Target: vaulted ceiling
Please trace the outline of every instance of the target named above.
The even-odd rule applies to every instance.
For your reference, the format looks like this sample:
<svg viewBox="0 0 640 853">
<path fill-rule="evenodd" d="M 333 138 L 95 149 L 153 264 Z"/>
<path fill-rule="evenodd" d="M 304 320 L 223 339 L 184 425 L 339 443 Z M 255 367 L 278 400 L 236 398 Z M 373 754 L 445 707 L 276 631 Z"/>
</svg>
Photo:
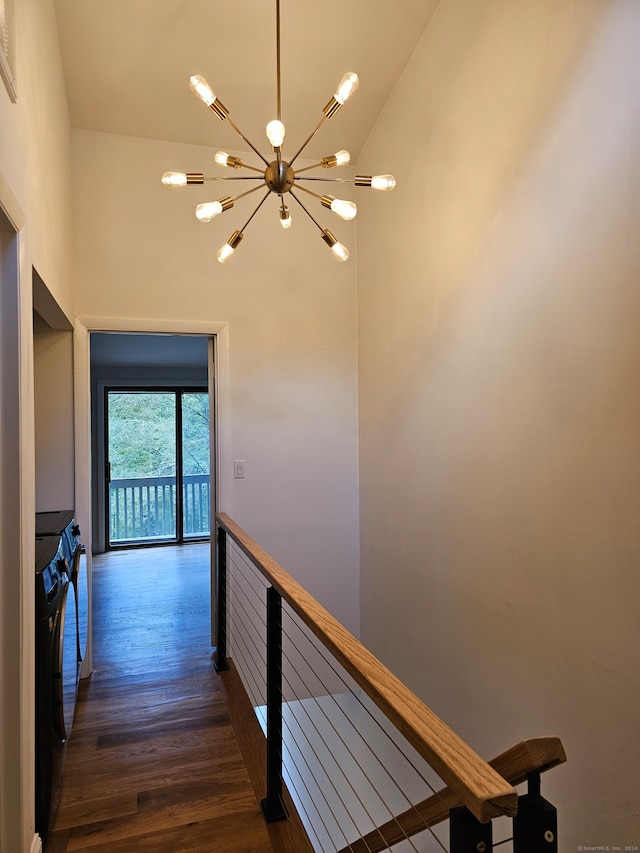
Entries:
<svg viewBox="0 0 640 853">
<path fill-rule="evenodd" d="M 263 128 L 276 114 L 276 0 L 237 0 L 231 3 L 220 0 L 55 0 L 72 127 L 88 130 L 234 149 L 247 148 L 227 123 L 221 123 L 189 92 L 188 79 L 194 73 L 203 74 L 238 126 L 262 153 L 269 150 Z M 360 77 L 360 88 L 346 106 L 322 128 L 304 154 L 316 158 L 346 147 L 355 160 L 417 44 L 438 2 L 435 0 L 281 0 L 282 117 L 287 129 L 284 152 L 294 153 L 315 126 L 344 72 L 353 69 Z"/>
</svg>

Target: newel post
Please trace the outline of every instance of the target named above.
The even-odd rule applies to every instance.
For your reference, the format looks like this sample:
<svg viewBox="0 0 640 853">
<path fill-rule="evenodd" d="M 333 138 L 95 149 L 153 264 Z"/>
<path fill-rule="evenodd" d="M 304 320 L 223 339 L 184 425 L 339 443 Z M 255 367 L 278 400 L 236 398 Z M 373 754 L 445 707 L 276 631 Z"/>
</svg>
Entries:
<svg viewBox="0 0 640 853">
<path fill-rule="evenodd" d="M 283 801 L 282 752 L 282 602 L 280 594 L 271 586 L 267 590 L 267 796 L 260 802 L 265 818 L 269 823 L 288 818 L 288 813 Z"/>
<path fill-rule="evenodd" d="M 541 796 L 541 783 L 539 771 L 528 774 L 528 793 L 518 798 L 518 811 L 513 820 L 514 835 L 513 840 L 513 847 L 514 853 L 558 853 L 557 826 L 557 812 L 555 807 Z"/>
<path fill-rule="evenodd" d="M 229 671 L 229 665 L 226 657 L 227 653 L 227 554 L 226 531 L 218 524 L 216 535 L 217 539 L 216 558 L 216 659 L 214 665 L 216 672 Z"/>
<path fill-rule="evenodd" d="M 492 849 L 492 822 L 480 823 L 470 811 L 464 806 L 451 808 L 449 813 L 450 823 L 450 853 L 489 853 Z"/>
</svg>

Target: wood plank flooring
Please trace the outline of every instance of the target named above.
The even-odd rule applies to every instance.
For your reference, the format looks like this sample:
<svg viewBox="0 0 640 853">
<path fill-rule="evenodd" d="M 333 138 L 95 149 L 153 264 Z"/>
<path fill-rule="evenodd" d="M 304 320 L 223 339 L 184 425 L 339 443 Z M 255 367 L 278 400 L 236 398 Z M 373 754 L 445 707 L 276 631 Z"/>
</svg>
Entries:
<svg viewBox="0 0 640 853">
<path fill-rule="evenodd" d="M 221 679 L 212 666 L 209 632 L 209 544 L 191 544 L 184 546 L 119 551 L 93 558 L 94 672 L 90 679 L 82 681 L 72 734 L 68 745 L 64 782 L 56 820 L 45 853 L 85 851 L 92 853 L 273 853 L 274 849 L 231 724 Z"/>
</svg>

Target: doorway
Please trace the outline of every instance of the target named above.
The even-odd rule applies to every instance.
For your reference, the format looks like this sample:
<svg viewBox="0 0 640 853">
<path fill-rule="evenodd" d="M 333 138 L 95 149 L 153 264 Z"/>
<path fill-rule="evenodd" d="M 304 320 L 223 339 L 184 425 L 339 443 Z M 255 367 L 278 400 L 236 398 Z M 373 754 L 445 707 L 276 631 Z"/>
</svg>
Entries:
<svg viewBox="0 0 640 853">
<path fill-rule="evenodd" d="M 153 388 L 137 389 L 105 387 L 105 489 L 107 548 L 166 543 L 182 544 L 186 541 L 209 538 L 210 534 L 210 419 L 209 395 L 206 388 Z"/>
<path fill-rule="evenodd" d="M 148 545 L 177 544 L 190 541 L 190 533 L 197 533 L 196 538 L 207 538 L 206 528 L 216 507 L 214 372 L 214 339 L 203 335 L 138 333 L 92 332 L 90 338 L 92 507 L 93 529 L 92 553 L 101 553 L 113 547 Z M 201 451 L 197 458 L 202 463 L 194 468 L 189 437 L 183 450 L 180 400 L 196 403 L 205 399 L 208 404 L 209 421 L 208 428 L 209 468 L 204 464 Z M 189 478 L 209 473 L 206 493 L 196 491 L 197 513 L 206 511 L 209 517 L 195 529 L 175 508 L 185 507 L 190 514 L 193 491 Z M 126 446 L 122 452 L 108 446 L 114 434 Z M 116 500 L 120 526 L 111 531 L 112 511 L 116 513 Z M 117 483 L 118 480 L 157 479 L 154 483 Z M 172 448 L 159 449 L 160 439 L 169 437 Z M 188 487 L 187 498 L 178 486 L 180 477 Z M 109 428 L 108 420 L 115 411 L 117 417 Z M 157 485 L 158 514 L 155 507 Z M 125 519 L 124 500 L 129 517 Z"/>
</svg>

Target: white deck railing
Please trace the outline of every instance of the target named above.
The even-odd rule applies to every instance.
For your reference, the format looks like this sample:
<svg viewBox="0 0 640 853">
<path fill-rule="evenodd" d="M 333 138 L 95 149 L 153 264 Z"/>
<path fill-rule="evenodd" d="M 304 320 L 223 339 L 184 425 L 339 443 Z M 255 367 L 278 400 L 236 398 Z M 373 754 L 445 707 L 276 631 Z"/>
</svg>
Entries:
<svg viewBox="0 0 640 853">
<path fill-rule="evenodd" d="M 110 542 L 126 542 L 149 540 L 176 539 L 176 477 L 149 477 L 143 478 L 114 479 L 109 482 Z M 210 532 L 210 481 L 209 474 L 185 475 L 183 479 L 183 534 L 184 538 L 208 536 Z"/>
</svg>

